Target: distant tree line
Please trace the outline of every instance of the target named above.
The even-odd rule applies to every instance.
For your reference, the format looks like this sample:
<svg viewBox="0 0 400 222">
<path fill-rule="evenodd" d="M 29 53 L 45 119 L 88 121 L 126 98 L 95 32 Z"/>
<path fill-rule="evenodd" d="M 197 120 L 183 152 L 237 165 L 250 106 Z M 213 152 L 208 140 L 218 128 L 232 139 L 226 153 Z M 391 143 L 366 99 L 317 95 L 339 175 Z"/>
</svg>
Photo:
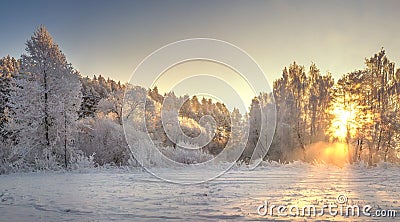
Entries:
<svg viewBox="0 0 400 222">
<path fill-rule="evenodd" d="M 173 151 L 182 144 L 189 143 L 185 137 L 172 138 L 166 135 L 166 130 L 177 130 L 169 121 L 176 117 L 179 119 L 180 127 L 186 136 L 194 138 L 204 132 L 209 132 L 200 140 L 211 141 L 200 150 L 211 155 L 218 155 L 225 147 L 229 140 L 236 142 L 248 133 L 248 140 L 240 160 L 248 161 L 260 140 L 266 140 L 260 128 L 261 115 L 272 115 L 276 108 L 277 116 L 275 134 L 267 154 L 263 159 L 285 162 L 296 160 L 313 161 L 307 146 L 320 141 L 329 142 L 342 142 L 348 146 L 348 162 L 365 161 L 372 165 L 380 161 L 399 162 L 400 140 L 400 121 L 399 117 L 400 91 L 400 69 L 395 69 L 395 64 L 388 60 L 383 49 L 372 57 L 365 60 L 366 68 L 343 75 L 336 84 L 330 73 L 323 75 L 314 63 L 307 69 L 295 62 L 288 67 L 283 69 L 282 76 L 273 82 L 273 92 L 263 92 L 252 100 L 248 113 L 242 114 L 236 108 L 231 111 L 222 103 L 215 102 L 210 99 L 176 95 L 172 92 L 161 94 L 156 86 L 150 89 L 120 83 L 100 75 L 91 78 L 82 76 L 67 60 L 44 26 L 40 26 L 26 44 L 26 53 L 17 59 L 7 56 L 0 60 L 0 173 L 25 169 L 41 169 L 70 168 L 84 160 L 89 160 L 98 165 L 110 164 L 119 165 L 128 165 L 134 162 L 125 138 L 123 127 L 123 106 L 127 105 L 134 110 L 139 104 L 141 98 L 146 97 L 146 126 L 141 126 L 159 146 Z M 232 134 L 232 120 L 243 128 L 249 125 L 249 130 Z M 216 123 L 200 124 L 202 116 L 211 116 Z M 125 117 L 134 119 L 138 116 L 132 112 Z M 133 87 L 129 95 L 123 95 L 128 87 Z M 167 122 L 162 124 L 161 115 L 165 115 Z M 123 104 L 124 96 L 128 98 L 129 103 Z M 163 103 L 167 97 L 170 103 Z M 177 116 L 173 113 L 178 110 Z"/>
</svg>

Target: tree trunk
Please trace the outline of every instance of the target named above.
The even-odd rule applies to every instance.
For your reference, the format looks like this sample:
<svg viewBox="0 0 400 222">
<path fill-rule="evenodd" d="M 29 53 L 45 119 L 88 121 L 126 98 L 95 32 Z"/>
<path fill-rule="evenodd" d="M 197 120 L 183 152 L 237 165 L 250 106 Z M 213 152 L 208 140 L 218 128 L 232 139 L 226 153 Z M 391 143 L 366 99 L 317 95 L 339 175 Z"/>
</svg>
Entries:
<svg viewBox="0 0 400 222">
<path fill-rule="evenodd" d="M 391 131 L 389 129 L 389 133 L 388 144 L 385 150 L 384 161 L 385 162 L 387 162 L 388 153 L 390 148 L 391 143 L 392 135 Z"/>
<path fill-rule="evenodd" d="M 373 154 L 372 156 L 373 147 L 372 149 L 373 144 L 369 144 L 368 149 L 369 149 L 369 153 L 368 164 L 370 166 L 374 165 L 372 164 L 373 160 Z"/>
<path fill-rule="evenodd" d="M 67 123 L 66 112 L 64 108 L 64 154 L 65 168 L 67 168 L 68 167 L 67 162 Z"/>
<path fill-rule="evenodd" d="M 44 115 L 45 127 L 45 133 L 46 145 L 49 146 L 50 146 L 49 133 L 49 128 L 48 111 L 48 93 L 47 78 L 47 74 L 45 69 L 44 74 L 44 107 L 44 111 L 45 117 Z"/>
</svg>

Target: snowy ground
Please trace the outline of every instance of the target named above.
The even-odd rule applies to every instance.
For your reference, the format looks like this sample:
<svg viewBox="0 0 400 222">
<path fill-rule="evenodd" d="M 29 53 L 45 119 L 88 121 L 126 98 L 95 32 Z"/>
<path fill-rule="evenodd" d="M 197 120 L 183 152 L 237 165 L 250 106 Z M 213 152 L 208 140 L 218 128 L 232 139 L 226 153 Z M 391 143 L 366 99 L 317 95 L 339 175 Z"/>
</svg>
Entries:
<svg viewBox="0 0 400 222">
<path fill-rule="evenodd" d="M 261 220 L 265 219 L 292 220 L 316 219 L 321 220 L 393 220 L 400 219 L 400 167 L 392 166 L 380 166 L 373 168 L 354 166 L 339 168 L 331 166 L 314 166 L 298 163 L 287 165 L 267 164 L 251 172 L 243 168 L 234 168 L 221 177 L 206 183 L 195 185 L 181 185 L 164 182 L 141 170 L 126 170 L 118 169 L 86 170 L 79 172 L 55 172 L 0 175 L 0 221 L 138 221 L 173 220 L 197 221 L 202 220 L 220 221 L 229 220 Z M 342 193 L 348 197 L 348 203 L 362 205 L 370 204 L 374 209 L 389 209 L 397 211 L 397 218 L 357 217 L 346 217 L 325 215 L 318 217 L 259 216 L 256 209 L 266 200 L 270 203 L 302 206 L 311 204 L 320 205 L 329 202 L 336 202 L 336 197 Z M 199 173 L 210 173 L 215 168 L 205 169 L 181 170 L 164 169 L 174 174 L 191 175 Z"/>
</svg>

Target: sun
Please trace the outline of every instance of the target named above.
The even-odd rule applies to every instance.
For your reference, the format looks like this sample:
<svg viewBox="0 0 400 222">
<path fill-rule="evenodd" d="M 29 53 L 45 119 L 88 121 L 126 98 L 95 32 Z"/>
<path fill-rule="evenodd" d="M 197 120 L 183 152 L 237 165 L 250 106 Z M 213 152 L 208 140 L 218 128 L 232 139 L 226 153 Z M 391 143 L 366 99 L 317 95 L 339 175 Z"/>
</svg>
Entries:
<svg viewBox="0 0 400 222">
<path fill-rule="evenodd" d="M 336 105 L 332 111 L 333 117 L 334 118 L 330 127 L 330 132 L 332 137 L 339 139 L 340 141 L 344 141 L 350 132 L 350 135 L 354 134 L 353 132 L 352 125 L 351 125 L 355 118 L 354 114 L 350 111 L 345 109 L 344 108 Z"/>
<path fill-rule="evenodd" d="M 341 139 L 344 139 L 347 135 L 349 124 L 349 123 L 351 116 L 351 112 L 346 110 L 342 110 L 337 114 L 338 116 L 338 128 L 335 134 L 336 134 L 337 137 Z"/>
</svg>

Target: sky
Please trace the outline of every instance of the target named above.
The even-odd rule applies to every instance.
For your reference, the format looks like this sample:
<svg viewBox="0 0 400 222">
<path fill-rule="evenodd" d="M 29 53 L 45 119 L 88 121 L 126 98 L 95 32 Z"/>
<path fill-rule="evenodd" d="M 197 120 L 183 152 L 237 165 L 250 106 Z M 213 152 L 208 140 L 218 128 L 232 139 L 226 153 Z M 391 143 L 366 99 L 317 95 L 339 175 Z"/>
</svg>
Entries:
<svg viewBox="0 0 400 222">
<path fill-rule="evenodd" d="M 344 74 L 364 67 L 364 59 L 379 51 L 381 47 L 385 47 L 389 59 L 395 62 L 400 62 L 400 30 L 399 26 L 400 16 L 398 12 L 400 1 L 321 1 L 317 0 L 291 1 L 284 0 L 242 1 L 227 0 L 211 1 L 179 1 L 175 0 L 157 1 L 137 1 L 121 0 L 109 1 L 95 0 L 45 1 L 41 0 L 29 1 L 0 1 L 1 9 L 0 18 L 0 56 L 10 55 L 16 57 L 24 53 L 26 41 L 40 24 L 44 24 L 67 57 L 68 61 L 85 76 L 101 75 L 123 82 L 127 82 L 135 69 L 146 56 L 169 43 L 189 38 L 213 38 L 231 43 L 245 51 L 255 60 L 271 83 L 280 76 L 284 67 L 289 65 L 294 61 L 309 68 L 313 61 L 319 67 L 322 73 L 331 72 L 336 80 Z"/>
</svg>

